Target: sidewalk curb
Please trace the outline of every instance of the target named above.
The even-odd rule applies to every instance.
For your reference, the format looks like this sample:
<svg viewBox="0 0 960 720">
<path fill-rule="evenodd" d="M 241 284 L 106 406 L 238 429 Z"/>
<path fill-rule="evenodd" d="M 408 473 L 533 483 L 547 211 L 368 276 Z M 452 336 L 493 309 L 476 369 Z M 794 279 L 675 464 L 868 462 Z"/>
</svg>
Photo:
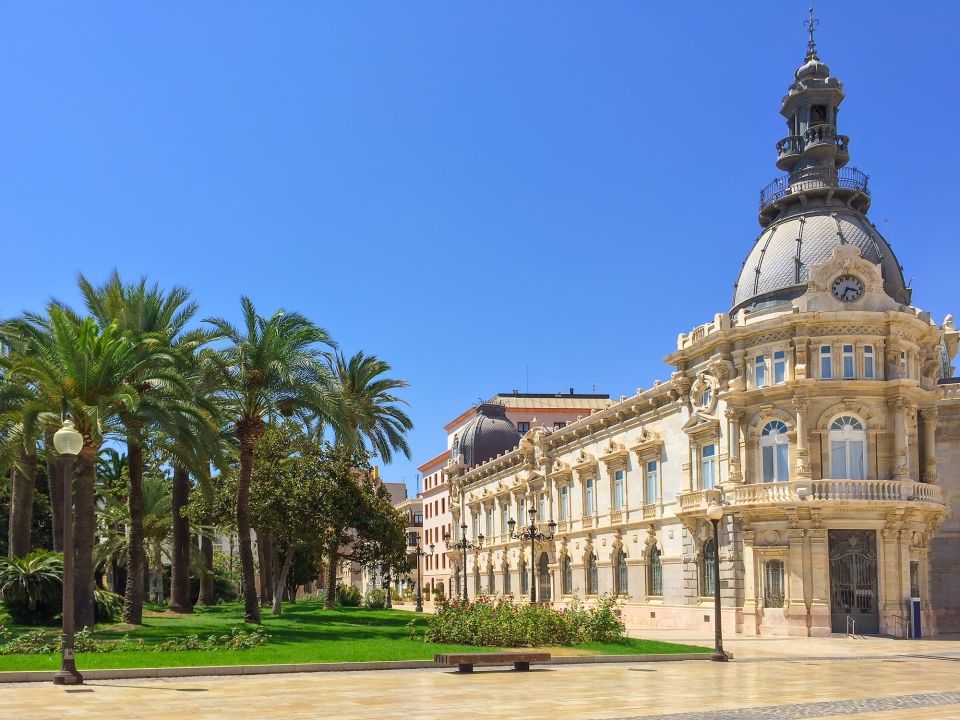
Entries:
<svg viewBox="0 0 960 720">
<path fill-rule="evenodd" d="M 227 676 L 321 672 L 373 671 L 419 669 L 447 669 L 431 660 L 408 660 L 404 661 L 378 661 L 331 663 L 214 666 L 112 669 L 80 669 L 85 680 L 93 680 Z M 554 656 L 546 665 L 564 665 L 610 663 L 661 662 L 695 660 L 709 660 L 711 653 L 678 653 L 674 654 L 574 656 Z M 57 671 L 0 671 L 0 684 L 28 682 L 52 682 Z M 730 652 L 727 657 L 734 658 Z"/>
</svg>

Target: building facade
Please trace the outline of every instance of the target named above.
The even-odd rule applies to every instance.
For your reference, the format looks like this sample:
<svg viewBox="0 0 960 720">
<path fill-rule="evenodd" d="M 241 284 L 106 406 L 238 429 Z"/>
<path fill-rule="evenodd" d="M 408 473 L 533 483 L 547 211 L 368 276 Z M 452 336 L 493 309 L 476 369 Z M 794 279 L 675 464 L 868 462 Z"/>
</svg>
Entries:
<svg viewBox="0 0 960 720">
<path fill-rule="evenodd" d="M 455 576 L 465 571 L 468 591 L 525 595 L 529 582 L 536 583 L 540 599 L 563 605 L 576 596 L 589 602 L 604 593 L 620 594 L 627 626 L 711 627 L 714 589 L 719 582 L 726 630 L 745 634 L 811 636 L 842 632 L 907 636 L 913 599 L 919 598 L 922 634 L 960 630 L 960 521 L 948 517 L 949 504 L 960 502 L 960 390 L 951 364 L 960 338 L 949 315 L 941 324 L 914 306 L 894 252 L 867 216 L 871 201 L 866 175 L 849 166 L 849 138 L 837 132 L 844 87 L 819 58 L 811 32 L 807 54 L 781 104 L 788 135 L 776 144 L 776 165 L 785 173 L 761 192 L 759 219 L 762 231 L 743 264 L 729 310 L 679 336 L 677 346 L 664 360 L 673 369 L 670 378 L 561 427 L 533 424 L 514 447 L 504 447 L 491 460 L 470 462 L 470 448 L 453 447 L 444 471 L 454 500 L 451 525 L 466 523 L 471 541 L 484 533 L 485 543 L 466 557 L 448 553 Z M 523 524 L 532 506 L 539 526 L 557 522 L 554 538 L 531 547 L 510 538 L 508 520 Z M 714 501 L 725 507 L 717 548 L 705 508 Z M 719 552 L 719 578 L 712 568 Z"/>
</svg>

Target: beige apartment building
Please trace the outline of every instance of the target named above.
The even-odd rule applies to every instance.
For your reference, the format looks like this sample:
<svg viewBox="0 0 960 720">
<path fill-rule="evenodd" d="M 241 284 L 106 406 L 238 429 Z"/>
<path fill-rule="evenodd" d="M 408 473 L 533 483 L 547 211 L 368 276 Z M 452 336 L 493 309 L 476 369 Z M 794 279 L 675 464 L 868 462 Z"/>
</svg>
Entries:
<svg viewBox="0 0 960 720">
<path fill-rule="evenodd" d="M 512 435 L 513 419 L 489 405 L 477 409 L 487 420 L 477 431 L 452 438 L 442 477 L 454 501 L 447 526 L 467 525 L 470 541 L 486 540 L 463 561 L 459 552 L 446 552 L 455 591 L 463 579 L 471 596 L 481 592 L 524 594 L 532 576 L 541 599 L 563 605 L 576 596 L 591 602 L 604 593 L 619 594 L 628 626 L 711 627 L 714 589 L 719 582 L 726 631 L 748 634 L 812 636 L 841 632 L 903 636 L 960 631 L 960 519 L 948 509 L 960 500 L 960 388 L 952 364 L 960 339 L 951 316 L 939 323 L 914 305 L 894 251 L 866 215 L 872 201 L 866 174 L 848 166 L 850 141 L 837 127 L 844 86 L 819 58 L 811 35 L 808 51 L 781 103 L 788 134 L 775 145 L 777 167 L 784 172 L 760 193 L 760 234 L 741 267 L 729 309 L 679 335 L 676 348 L 665 359 L 670 377 L 559 427 L 543 421 Z M 551 520 L 557 523 L 555 537 L 532 548 L 509 537 L 508 520 L 526 521 L 530 507 L 543 531 Z M 725 508 L 717 547 L 705 512 L 714 501 Z M 712 568 L 719 552 L 719 578 Z M 429 466 L 435 476 L 442 459 Z"/>
</svg>

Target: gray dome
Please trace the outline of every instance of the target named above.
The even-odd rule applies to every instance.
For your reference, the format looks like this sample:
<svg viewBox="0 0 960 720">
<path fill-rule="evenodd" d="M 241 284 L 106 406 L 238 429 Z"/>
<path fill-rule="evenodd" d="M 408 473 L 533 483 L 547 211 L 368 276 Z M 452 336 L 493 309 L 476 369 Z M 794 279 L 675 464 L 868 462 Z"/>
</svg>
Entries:
<svg viewBox="0 0 960 720">
<path fill-rule="evenodd" d="M 900 304 L 909 305 L 911 293 L 905 286 L 901 267 L 887 242 L 873 225 L 860 213 L 844 207 L 822 205 L 799 207 L 773 222 L 764 229 L 744 262 L 734 290 L 732 313 L 746 306 L 770 305 L 791 300 L 805 292 L 810 268 L 829 259 L 836 247 L 842 244 L 852 244 L 859 248 L 863 258 L 881 266 L 885 292 Z"/>
<path fill-rule="evenodd" d="M 499 404 L 485 403 L 477 406 L 475 415 L 458 434 L 451 453 L 455 461 L 459 453 L 461 463 L 469 467 L 477 466 L 498 455 L 514 449 L 518 445 L 522 435 L 506 416 L 505 408 Z"/>
</svg>

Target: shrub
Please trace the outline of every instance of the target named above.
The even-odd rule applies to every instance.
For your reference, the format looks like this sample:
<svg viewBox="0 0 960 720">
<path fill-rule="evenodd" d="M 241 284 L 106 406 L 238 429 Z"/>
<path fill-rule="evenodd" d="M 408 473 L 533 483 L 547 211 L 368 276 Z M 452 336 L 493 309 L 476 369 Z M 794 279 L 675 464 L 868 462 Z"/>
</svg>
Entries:
<svg viewBox="0 0 960 720">
<path fill-rule="evenodd" d="M 364 600 L 364 605 L 367 609 L 378 610 L 386 608 L 386 595 L 384 591 L 378 588 L 368 592 Z"/>
<path fill-rule="evenodd" d="M 118 622 L 123 606 L 124 598 L 120 595 L 100 587 L 96 587 L 94 591 L 95 609 L 95 620 L 99 623 L 114 623 Z"/>
<path fill-rule="evenodd" d="M 359 607 L 361 603 L 362 597 L 359 589 L 353 586 L 343 585 L 337 586 L 336 595 L 337 604 L 346 607 Z"/>
<path fill-rule="evenodd" d="M 18 624 L 51 624 L 62 608 L 63 554 L 41 550 L 16 558 L 0 558 L 0 591 L 9 614 Z"/>
<path fill-rule="evenodd" d="M 590 642 L 608 643 L 624 638 L 625 628 L 617 613 L 617 602 L 614 596 L 602 596 L 595 607 L 586 609 L 577 601 L 568 609 L 558 610 L 546 605 L 515 603 L 506 598 L 481 597 L 476 602 L 467 602 L 457 599 L 437 602 L 435 614 L 427 618 L 425 640 L 431 642 L 502 647 L 530 647 L 579 644 Z"/>
</svg>

